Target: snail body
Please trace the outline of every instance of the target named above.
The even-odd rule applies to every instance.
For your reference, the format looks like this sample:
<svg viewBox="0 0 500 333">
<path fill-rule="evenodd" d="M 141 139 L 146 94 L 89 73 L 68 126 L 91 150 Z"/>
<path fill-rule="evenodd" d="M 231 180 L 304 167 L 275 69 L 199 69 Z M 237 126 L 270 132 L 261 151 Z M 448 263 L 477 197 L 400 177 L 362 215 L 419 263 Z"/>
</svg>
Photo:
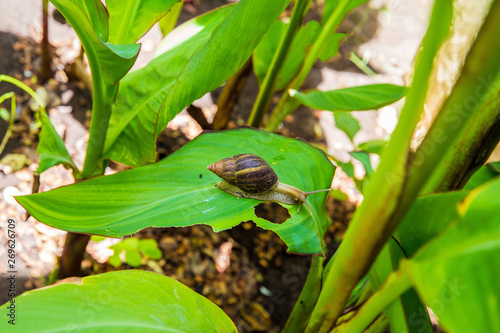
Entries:
<svg viewBox="0 0 500 333">
<path fill-rule="evenodd" d="M 263 201 L 273 201 L 286 204 L 297 205 L 305 204 L 309 210 L 306 201 L 307 196 L 311 194 L 326 191 L 330 191 L 330 189 L 321 190 L 317 191 L 305 192 L 297 188 L 279 181 L 278 176 L 267 162 L 258 156 L 253 154 L 239 154 L 232 157 L 226 158 L 206 167 L 224 180 L 218 182 L 215 186 L 220 189 L 235 196 L 245 198 L 251 198 Z"/>
</svg>

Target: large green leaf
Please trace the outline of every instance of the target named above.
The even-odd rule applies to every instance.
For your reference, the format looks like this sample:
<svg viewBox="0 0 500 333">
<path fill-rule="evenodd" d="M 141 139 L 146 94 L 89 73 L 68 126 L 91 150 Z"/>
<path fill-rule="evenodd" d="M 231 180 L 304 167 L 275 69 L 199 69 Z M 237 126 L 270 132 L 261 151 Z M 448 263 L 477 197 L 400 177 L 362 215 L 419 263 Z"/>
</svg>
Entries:
<svg viewBox="0 0 500 333">
<path fill-rule="evenodd" d="M 223 158 L 246 152 L 260 155 L 272 166 L 279 176 L 281 181 L 306 191 L 330 188 L 334 168 L 323 152 L 299 140 L 247 128 L 235 130 L 205 133 L 165 159 L 155 164 L 85 181 L 46 192 L 16 198 L 38 221 L 69 231 L 116 237 L 131 234 L 146 227 L 190 226 L 196 224 L 209 224 L 216 232 L 231 228 L 243 221 L 253 220 L 259 227 L 276 232 L 288 246 L 289 252 L 308 254 L 313 253 L 322 253 L 322 240 L 330 221 L 325 210 L 326 192 L 311 195 L 307 200 L 312 216 L 304 206 L 299 212 L 297 206 L 285 205 L 292 217 L 282 224 L 273 223 L 255 216 L 254 207 L 260 202 L 253 199 L 240 199 L 218 189 L 214 185 L 220 179 L 205 167 Z"/>
<path fill-rule="evenodd" d="M 372 85 L 360 86 L 334 90 L 330 91 L 322 91 L 314 90 L 304 93 L 292 90 L 291 95 L 305 105 L 314 109 L 320 110 L 337 111 L 372 110 L 391 104 L 405 96 L 406 91 L 405 87 L 388 84 L 374 84 Z"/>
<path fill-rule="evenodd" d="M 1 318 L 0 327 L 1 332 L 143 332 L 236 332 L 236 328 L 229 317 L 219 308 L 209 300 L 193 291 L 179 282 L 162 275 L 145 271 L 130 270 L 111 272 L 75 280 L 61 281 L 63 283 L 27 292 L 15 298 L 13 303 L 17 311 L 15 326 L 8 323 L 10 301 L 0 307 Z"/>
<path fill-rule="evenodd" d="M 134 43 L 141 37 L 176 4 L 179 0 L 107 0 L 106 3 L 109 14 L 109 42 L 119 44 Z"/>
<path fill-rule="evenodd" d="M 176 52 L 185 52 L 183 62 L 179 59 L 172 66 L 157 68 L 155 78 L 148 77 L 148 82 L 141 79 L 145 84 L 145 89 L 126 98 L 129 102 L 120 106 L 125 108 L 126 115 L 118 120 L 107 144 L 112 158 L 126 164 L 139 165 L 150 163 L 155 157 L 154 145 L 157 137 L 171 119 L 185 107 L 208 92 L 217 88 L 229 78 L 244 64 L 268 29 L 288 4 L 289 0 L 270 1 L 260 0 L 242 0 L 235 5 L 220 24 L 211 29 L 207 39 L 193 36 L 194 41 L 187 50 L 179 50 Z M 163 84 L 157 90 L 151 80 L 160 80 Z M 130 90 L 120 88 L 119 94 L 129 95 Z M 133 85 L 139 81 L 136 75 Z M 202 26 L 198 29 L 207 32 Z M 162 78 L 166 75 L 167 79 Z"/>
<path fill-rule="evenodd" d="M 109 16 L 102 2 L 98 0 L 85 0 L 75 1 L 51 0 L 55 7 L 61 12 L 71 25 L 77 34 L 84 48 L 90 63 L 93 77 L 103 77 L 110 84 L 114 84 L 122 78 L 132 66 L 136 59 L 140 48 L 140 44 L 131 44 L 117 45 L 108 43 L 108 24 Z M 102 87 L 94 87 L 94 89 L 102 89 Z"/>
<path fill-rule="evenodd" d="M 113 109 L 107 134 L 105 150 L 108 157 L 128 165 L 138 165 L 156 162 L 156 153 L 142 147 L 154 146 L 155 139 L 151 129 L 155 127 L 157 114 L 163 101 L 185 64 L 193 55 L 210 37 L 213 31 L 220 23 L 233 9 L 235 5 L 222 7 L 185 23 L 167 35 L 158 48 L 156 58 L 146 66 L 125 76 L 121 82 Z M 135 143 L 125 146 L 123 145 L 132 141 Z"/>
<path fill-rule="evenodd" d="M 458 207 L 459 219 L 455 225 L 419 251 L 411 261 L 401 263 L 402 269 L 407 273 L 420 296 L 439 318 L 440 323 L 447 332 L 500 332 L 500 285 L 498 281 L 500 262 L 500 211 L 497 206 L 500 201 L 500 179 L 497 178 L 472 191 Z"/>
<path fill-rule="evenodd" d="M 456 221 L 458 217 L 457 210 L 457 205 L 468 195 L 469 191 L 456 191 L 452 192 L 424 195 L 419 197 L 413 204 L 396 231 L 395 236 L 401 245 L 407 256 L 410 257 L 422 246 L 429 241 L 443 232 L 451 223 Z"/>
</svg>

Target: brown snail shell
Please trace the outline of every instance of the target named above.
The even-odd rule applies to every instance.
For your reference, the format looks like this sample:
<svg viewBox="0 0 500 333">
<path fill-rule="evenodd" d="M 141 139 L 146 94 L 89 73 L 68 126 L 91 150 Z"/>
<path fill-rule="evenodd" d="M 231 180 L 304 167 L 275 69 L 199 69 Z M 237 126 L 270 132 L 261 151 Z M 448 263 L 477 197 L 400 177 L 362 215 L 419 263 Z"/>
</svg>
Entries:
<svg viewBox="0 0 500 333">
<path fill-rule="evenodd" d="M 216 184 L 216 187 L 226 192 L 241 198 L 250 198 L 263 201 L 272 201 L 295 205 L 299 205 L 303 204 L 310 210 L 306 202 L 307 198 L 310 194 L 332 190 L 328 189 L 316 191 L 305 192 L 290 185 L 284 184 L 278 180 L 278 176 L 267 162 L 257 155 L 251 154 L 239 154 L 232 157 L 226 158 L 210 165 L 207 168 L 218 176 L 223 179 Z"/>
<path fill-rule="evenodd" d="M 236 186 L 246 192 L 253 193 L 262 193 L 272 190 L 278 183 L 278 176 L 267 162 L 259 156 L 252 154 L 239 154 L 232 157 L 226 158 L 208 166 L 208 169 L 224 180 L 228 183 Z"/>
</svg>

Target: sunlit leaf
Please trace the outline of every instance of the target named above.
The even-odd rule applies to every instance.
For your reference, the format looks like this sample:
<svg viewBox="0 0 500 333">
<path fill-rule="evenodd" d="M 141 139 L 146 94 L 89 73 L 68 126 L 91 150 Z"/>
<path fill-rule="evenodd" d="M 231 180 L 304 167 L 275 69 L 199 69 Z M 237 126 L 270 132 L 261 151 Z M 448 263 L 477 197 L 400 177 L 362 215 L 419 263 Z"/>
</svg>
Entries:
<svg viewBox="0 0 500 333">
<path fill-rule="evenodd" d="M 41 130 L 39 135 L 40 141 L 37 148 L 37 152 L 40 156 L 40 161 L 36 172 L 41 173 L 53 166 L 63 163 L 67 168 L 71 168 L 77 172 L 78 171 L 61 138 L 53 126 L 48 116 L 44 110 L 41 108 L 38 114 L 41 122 Z"/>
<path fill-rule="evenodd" d="M 220 190 L 214 186 L 220 178 L 208 170 L 206 166 L 223 158 L 246 152 L 260 155 L 272 166 L 279 176 L 281 181 L 306 191 L 330 188 L 334 167 L 322 151 L 316 149 L 302 141 L 248 128 L 235 130 L 219 132 L 210 132 L 203 134 L 160 162 L 107 176 L 96 178 L 42 193 L 15 198 L 37 219 L 49 225 L 69 231 L 119 237 L 133 233 L 146 227 L 188 226 L 198 224 L 208 224 L 216 231 L 229 229 L 243 221 L 253 220 L 260 228 L 275 231 L 289 247 L 289 252 L 308 254 L 321 253 L 324 233 L 331 222 L 324 207 L 328 192 L 313 194 L 307 200 L 311 213 L 304 207 L 298 211 L 298 206 L 285 205 L 292 217 L 282 224 L 273 223 L 255 216 L 254 210 L 259 201 L 252 199 L 241 199 Z"/>
<path fill-rule="evenodd" d="M 469 191 L 457 191 L 452 192 L 424 195 L 419 197 L 414 203 L 396 231 L 395 236 L 403 248 L 409 258 L 422 246 L 428 241 L 442 233 L 451 223 L 456 221 L 458 217 L 457 209 L 457 205 L 468 195 Z"/>
<path fill-rule="evenodd" d="M 345 112 L 338 112 L 334 114 L 335 124 L 337 128 L 343 131 L 349 138 L 353 143 L 354 138 L 357 133 L 361 128 L 360 124 L 359 124 L 358 120 L 349 113 Z"/>
<path fill-rule="evenodd" d="M 500 212 L 497 205 L 500 200 L 500 179 L 497 178 L 472 191 L 458 206 L 458 222 L 415 254 L 413 260 L 402 263 L 402 267 L 409 277 L 416 288 L 419 295 L 438 317 L 443 328 L 448 332 L 496 332 L 500 327 L 500 317 L 496 314 L 500 313 L 500 285 L 498 281 L 498 268 L 500 264 Z"/>
<path fill-rule="evenodd" d="M 117 45 L 108 43 L 108 24 L 109 16 L 106 9 L 100 0 L 82 0 L 77 2 L 58 0 L 51 0 L 55 7 L 61 12 L 71 25 L 77 34 L 84 48 L 92 68 L 92 76 L 105 78 L 109 84 L 113 84 L 120 80 L 128 71 L 132 66 L 136 59 L 140 48 L 140 44 L 133 44 Z M 104 89 L 101 87 L 95 87 L 95 89 Z"/>
<path fill-rule="evenodd" d="M 200 25 L 195 33 L 188 36 L 188 40 L 172 41 L 172 46 L 153 63 L 151 68 L 130 77 L 127 85 L 123 84 L 118 92 L 116 116 L 112 120 L 110 134 L 107 138 L 106 150 L 111 158 L 123 163 L 136 166 L 150 163 L 155 160 L 155 141 L 168 122 L 185 107 L 208 92 L 220 86 L 244 64 L 270 26 L 281 13 L 290 0 L 282 0 L 269 2 L 262 0 L 242 0 L 229 9 L 224 9 L 225 14 L 220 16 L 208 27 Z M 166 38 L 173 38 L 170 33 Z M 159 85 L 151 84 L 158 81 Z"/>
<path fill-rule="evenodd" d="M 106 5 L 109 12 L 109 42 L 117 44 L 121 44 L 134 43 L 141 37 L 176 4 L 180 0 L 107 0 Z"/>
<path fill-rule="evenodd" d="M 82 278 L 77 278 L 40 289 L 29 291 L 15 298 L 15 305 L 19 312 L 14 326 L 7 323 L 10 301 L 0 307 L 0 312 L 3 319 L 0 323 L 0 331 L 5 332 L 134 332 L 142 333 L 147 332 L 236 332 L 234 325 L 227 315 L 218 307 L 210 301 L 177 281 L 165 276 L 150 272 L 133 270 L 106 273 Z"/>
<path fill-rule="evenodd" d="M 388 84 L 374 84 L 372 85 L 360 86 L 334 90 L 328 91 L 322 91 L 314 90 L 304 93 L 295 91 L 291 91 L 291 95 L 305 105 L 314 109 L 320 110 L 339 111 L 374 110 L 393 103 L 401 98 L 405 95 L 406 91 L 405 87 Z"/>
</svg>

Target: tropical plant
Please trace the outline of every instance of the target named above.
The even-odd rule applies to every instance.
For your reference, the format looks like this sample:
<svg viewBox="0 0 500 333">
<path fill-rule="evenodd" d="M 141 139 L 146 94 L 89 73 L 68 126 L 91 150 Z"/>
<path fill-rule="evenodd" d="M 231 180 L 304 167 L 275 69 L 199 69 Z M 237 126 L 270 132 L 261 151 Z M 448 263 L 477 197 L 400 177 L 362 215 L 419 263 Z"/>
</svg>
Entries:
<svg viewBox="0 0 500 333">
<path fill-rule="evenodd" d="M 150 17 L 160 18 L 163 14 L 141 16 L 142 11 L 128 11 L 133 5 L 108 1 L 107 11 L 100 1 L 53 2 L 75 28 L 84 46 L 92 71 L 94 106 L 86 161 L 82 171 L 76 170 L 60 139 L 42 119 L 39 172 L 60 163 L 73 168 L 76 179 L 94 178 L 42 193 L 16 198 L 38 221 L 72 232 L 121 237 L 149 226 L 176 227 L 208 223 L 216 232 L 233 227 L 241 221 L 253 220 L 258 226 L 276 232 L 287 245 L 289 253 L 314 254 L 307 280 L 284 331 L 339 332 L 382 331 L 390 324 L 393 331 L 432 331 L 426 305 L 434 311 L 443 327 L 450 332 L 477 331 L 499 331 L 500 291 L 496 282 L 500 241 L 498 164 L 482 166 L 500 138 L 500 64 L 495 60 L 500 51 L 500 41 L 496 36 L 500 20 L 500 1 L 493 2 L 456 82 L 418 148 L 411 149 L 412 138 L 423 111 L 436 54 L 449 33 L 453 15 L 452 1 L 435 1 L 427 32 L 417 56 L 411 88 L 381 85 L 358 87 L 330 92 L 297 92 L 317 59 L 327 59 L 335 54 L 338 36 L 332 33 L 348 11 L 365 1 L 326 1 L 323 22 L 300 25 L 311 1 L 296 0 L 289 24 L 275 22 L 290 1 L 242 0 L 193 19 L 169 33 L 159 49 L 156 58 L 144 68 L 125 75 L 138 51 L 136 41 L 151 25 Z M 382 160 L 363 188 L 364 201 L 357 210 L 338 251 L 324 267 L 324 235 L 330 222 L 324 208 L 326 192 L 308 198 L 309 210 L 283 203 L 292 216 L 281 225 L 254 216 L 255 199 L 240 199 L 213 187 L 219 179 L 205 167 L 223 158 L 244 152 L 257 154 L 270 163 L 283 182 L 307 191 L 330 187 L 335 168 L 323 152 L 302 141 L 251 128 L 204 133 L 173 154 L 157 163 L 154 143 L 161 130 L 179 112 L 200 96 L 220 86 L 241 68 L 252 54 L 256 71 L 262 86 L 248 123 L 260 127 L 274 91 L 286 88 L 264 127 L 271 131 L 300 103 L 335 112 L 370 109 L 386 105 L 407 94 L 399 122 L 386 147 L 378 146 Z M 236 331 L 229 318 L 212 303 L 173 280 L 157 274 L 137 271 L 124 271 L 103 274 L 22 294 L 13 302 L 24 310 L 18 327 L 23 331 L 120 328 L 131 330 L 162 329 Z M 137 168 L 107 176 L 99 176 L 110 158 Z M 272 58 L 260 48 L 269 48 L 268 38 L 280 40 Z M 152 1 L 140 1 L 141 5 L 159 14 Z M 4 318 L 10 302 L 0 308 Z M 184 39 L 177 38 L 187 31 L 193 32 Z"/>
</svg>

